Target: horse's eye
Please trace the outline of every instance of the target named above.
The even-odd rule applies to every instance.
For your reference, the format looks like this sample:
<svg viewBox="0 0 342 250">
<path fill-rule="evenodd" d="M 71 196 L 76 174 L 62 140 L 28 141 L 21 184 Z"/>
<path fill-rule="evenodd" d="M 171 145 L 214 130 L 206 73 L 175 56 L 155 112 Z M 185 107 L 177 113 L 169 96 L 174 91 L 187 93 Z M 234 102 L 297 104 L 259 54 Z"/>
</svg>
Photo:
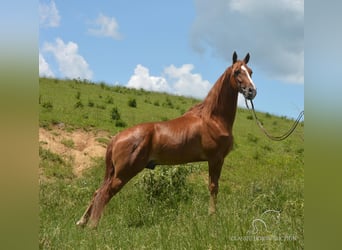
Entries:
<svg viewBox="0 0 342 250">
<path fill-rule="evenodd" d="M 235 75 L 236 76 L 240 74 L 240 70 L 236 70 L 234 73 Z"/>
</svg>

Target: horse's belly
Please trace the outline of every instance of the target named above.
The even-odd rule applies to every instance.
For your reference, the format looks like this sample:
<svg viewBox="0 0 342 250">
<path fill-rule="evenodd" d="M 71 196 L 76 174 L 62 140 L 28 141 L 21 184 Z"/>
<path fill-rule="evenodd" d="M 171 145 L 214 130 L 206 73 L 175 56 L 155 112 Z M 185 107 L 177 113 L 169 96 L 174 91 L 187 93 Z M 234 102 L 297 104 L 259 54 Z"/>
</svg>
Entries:
<svg viewBox="0 0 342 250">
<path fill-rule="evenodd" d="M 161 143 L 154 145 L 152 155 L 151 153 L 151 158 L 160 164 L 181 164 L 190 162 L 203 161 L 207 159 L 203 151 L 201 144 L 195 140 L 191 141 L 183 142 L 177 142 L 170 140 L 169 142 Z"/>
</svg>

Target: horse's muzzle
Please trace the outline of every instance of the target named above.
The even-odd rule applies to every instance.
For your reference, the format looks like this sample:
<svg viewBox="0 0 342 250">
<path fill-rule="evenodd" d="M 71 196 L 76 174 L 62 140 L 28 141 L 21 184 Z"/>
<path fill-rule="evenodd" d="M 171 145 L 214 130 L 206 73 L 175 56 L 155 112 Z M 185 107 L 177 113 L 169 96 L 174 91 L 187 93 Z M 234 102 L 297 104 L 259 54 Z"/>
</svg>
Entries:
<svg viewBox="0 0 342 250">
<path fill-rule="evenodd" d="M 245 87 L 247 88 L 242 88 L 242 93 L 246 99 L 250 100 L 254 99 L 255 95 L 256 97 L 257 92 L 255 88 L 249 87 Z"/>
</svg>

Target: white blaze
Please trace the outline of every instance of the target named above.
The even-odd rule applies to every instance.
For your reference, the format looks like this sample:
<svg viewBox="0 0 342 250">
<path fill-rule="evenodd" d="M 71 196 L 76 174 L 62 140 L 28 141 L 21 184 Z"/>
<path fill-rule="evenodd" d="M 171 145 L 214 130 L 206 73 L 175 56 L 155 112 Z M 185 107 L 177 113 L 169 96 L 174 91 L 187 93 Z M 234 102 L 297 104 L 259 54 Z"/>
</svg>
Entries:
<svg viewBox="0 0 342 250">
<path fill-rule="evenodd" d="M 252 85 L 253 85 L 254 89 L 256 89 L 256 87 L 253 81 L 250 76 L 248 71 L 244 65 L 243 66 L 242 64 L 241 69 L 244 70 L 248 78 Z"/>
</svg>

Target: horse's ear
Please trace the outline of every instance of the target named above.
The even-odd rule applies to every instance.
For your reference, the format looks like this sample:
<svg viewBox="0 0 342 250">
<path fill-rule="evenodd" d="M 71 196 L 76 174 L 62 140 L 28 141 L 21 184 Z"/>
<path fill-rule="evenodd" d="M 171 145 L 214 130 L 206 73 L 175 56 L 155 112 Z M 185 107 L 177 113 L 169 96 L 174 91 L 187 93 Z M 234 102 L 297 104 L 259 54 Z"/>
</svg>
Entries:
<svg viewBox="0 0 342 250">
<path fill-rule="evenodd" d="M 248 63 L 250 58 L 250 54 L 248 52 L 246 56 L 244 59 L 245 64 L 247 64 Z"/>
<path fill-rule="evenodd" d="M 237 60 L 237 55 L 236 51 L 234 51 L 233 56 L 233 65 Z"/>
</svg>

